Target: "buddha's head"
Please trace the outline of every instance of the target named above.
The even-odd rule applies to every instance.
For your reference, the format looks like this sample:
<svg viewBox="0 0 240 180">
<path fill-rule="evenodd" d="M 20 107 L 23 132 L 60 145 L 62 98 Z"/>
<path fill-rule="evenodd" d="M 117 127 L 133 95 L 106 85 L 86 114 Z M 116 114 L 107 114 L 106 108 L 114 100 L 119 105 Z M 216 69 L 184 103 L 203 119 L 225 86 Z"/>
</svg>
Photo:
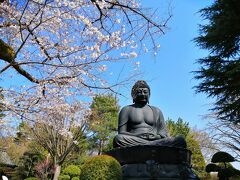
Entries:
<svg viewBox="0 0 240 180">
<path fill-rule="evenodd" d="M 132 88 L 131 94 L 133 99 L 133 102 L 136 103 L 147 103 L 149 102 L 150 92 L 150 88 L 146 82 L 147 81 L 141 80 L 140 80 L 136 82 Z"/>
</svg>

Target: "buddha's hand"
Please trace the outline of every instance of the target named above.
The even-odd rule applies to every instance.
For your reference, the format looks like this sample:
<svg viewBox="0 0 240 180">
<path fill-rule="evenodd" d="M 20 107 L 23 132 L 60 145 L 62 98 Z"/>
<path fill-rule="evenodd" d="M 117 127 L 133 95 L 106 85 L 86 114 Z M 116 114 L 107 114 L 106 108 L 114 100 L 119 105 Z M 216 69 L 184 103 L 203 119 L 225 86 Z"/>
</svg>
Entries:
<svg viewBox="0 0 240 180">
<path fill-rule="evenodd" d="M 156 140 L 161 138 L 161 136 L 156 134 L 148 133 L 143 133 L 145 134 L 141 134 L 137 136 L 147 140 Z"/>
<path fill-rule="evenodd" d="M 155 135 L 152 137 L 153 138 L 149 140 L 154 140 L 161 139 L 161 136 L 156 134 L 153 134 Z"/>
</svg>

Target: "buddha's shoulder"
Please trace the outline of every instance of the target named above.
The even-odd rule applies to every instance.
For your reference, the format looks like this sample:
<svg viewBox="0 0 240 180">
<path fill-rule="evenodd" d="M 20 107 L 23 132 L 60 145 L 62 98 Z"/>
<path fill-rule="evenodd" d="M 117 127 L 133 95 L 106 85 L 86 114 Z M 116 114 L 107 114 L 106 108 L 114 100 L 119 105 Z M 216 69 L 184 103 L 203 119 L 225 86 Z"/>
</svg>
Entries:
<svg viewBox="0 0 240 180">
<path fill-rule="evenodd" d="M 131 111 L 137 108 L 136 107 L 134 104 L 129 105 L 125 106 L 119 111 L 123 113 Z"/>
<path fill-rule="evenodd" d="M 121 110 L 125 110 L 133 107 L 131 106 L 133 105 L 128 105 L 124 106 Z"/>
<path fill-rule="evenodd" d="M 148 106 L 152 108 L 152 109 L 160 111 L 160 109 L 159 108 L 155 106 L 150 105 Z"/>
<path fill-rule="evenodd" d="M 131 105 L 126 105 L 128 106 L 124 106 L 120 111 L 120 113 L 126 113 L 124 112 L 130 111 L 128 110 L 132 108 Z"/>
<path fill-rule="evenodd" d="M 157 107 L 150 105 L 148 106 L 155 111 L 155 112 L 159 114 L 162 113 L 160 109 Z"/>
</svg>

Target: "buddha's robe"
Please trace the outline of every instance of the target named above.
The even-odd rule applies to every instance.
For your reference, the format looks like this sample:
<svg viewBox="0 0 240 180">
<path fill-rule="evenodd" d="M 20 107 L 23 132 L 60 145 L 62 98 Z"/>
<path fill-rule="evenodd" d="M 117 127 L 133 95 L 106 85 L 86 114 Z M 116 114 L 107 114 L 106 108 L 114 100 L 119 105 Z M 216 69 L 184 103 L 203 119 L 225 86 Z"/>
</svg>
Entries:
<svg viewBox="0 0 240 180">
<path fill-rule="evenodd" d="M 128 132 L 124 133 L 120 133 L 116 135 L 113 142 L 113 146 L 116 147 L 124 147 L 140 145 L 147 145 L 166 146 L 170 146 L 186 148 L 186 142 L 184 138 L 180 136 L 174 138 L 168 137 L 168 133 L 165 124 L 163 116 L 160 110 L 157 108 L 153 106 L 148 106 L 151 108 L 153 115 L 153 120 L 154 122 L 152 126 L 143 132 L 142 132 L 137 129 L 128 129 Z M 128 126 L 128 122 L 129 123 L 127 118 L 123 119 L 119 122 L 119 127 L 126 125 Z"/>
</svg>

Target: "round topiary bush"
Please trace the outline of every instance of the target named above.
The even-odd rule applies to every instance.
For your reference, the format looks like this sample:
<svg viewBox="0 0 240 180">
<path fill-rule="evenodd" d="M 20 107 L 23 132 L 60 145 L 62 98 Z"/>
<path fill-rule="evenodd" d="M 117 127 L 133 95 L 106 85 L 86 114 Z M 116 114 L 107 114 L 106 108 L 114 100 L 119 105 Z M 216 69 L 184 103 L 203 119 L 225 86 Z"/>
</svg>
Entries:
<svg viewBox="0 0 240 180">
<path fill-rule="evenodd" d="M 72 178 L 68 175 L 61 175 L 57 178 L 60 180 L 70 180 Z"/>
<path fill-rule="evenodd" d="M 67 175 L 68 175 L 72 178 L 73 177 L 79 177 L 80 176 L 80 172 L 81 172 L 79 167 L 75 165 L 71 165 L 67 166 L 63 171 L 62 174 Z"/>
<path fill-rule="evenodd" d="M 82 167 L 80 178 L 82 180 L 120 180 L 122 179 L 122 175 L 121 166 L 117 160 L 110 156 L 104 155 L 98 155 L 100 156 L 96 156 L 89 159 Z"/>
</svg>

